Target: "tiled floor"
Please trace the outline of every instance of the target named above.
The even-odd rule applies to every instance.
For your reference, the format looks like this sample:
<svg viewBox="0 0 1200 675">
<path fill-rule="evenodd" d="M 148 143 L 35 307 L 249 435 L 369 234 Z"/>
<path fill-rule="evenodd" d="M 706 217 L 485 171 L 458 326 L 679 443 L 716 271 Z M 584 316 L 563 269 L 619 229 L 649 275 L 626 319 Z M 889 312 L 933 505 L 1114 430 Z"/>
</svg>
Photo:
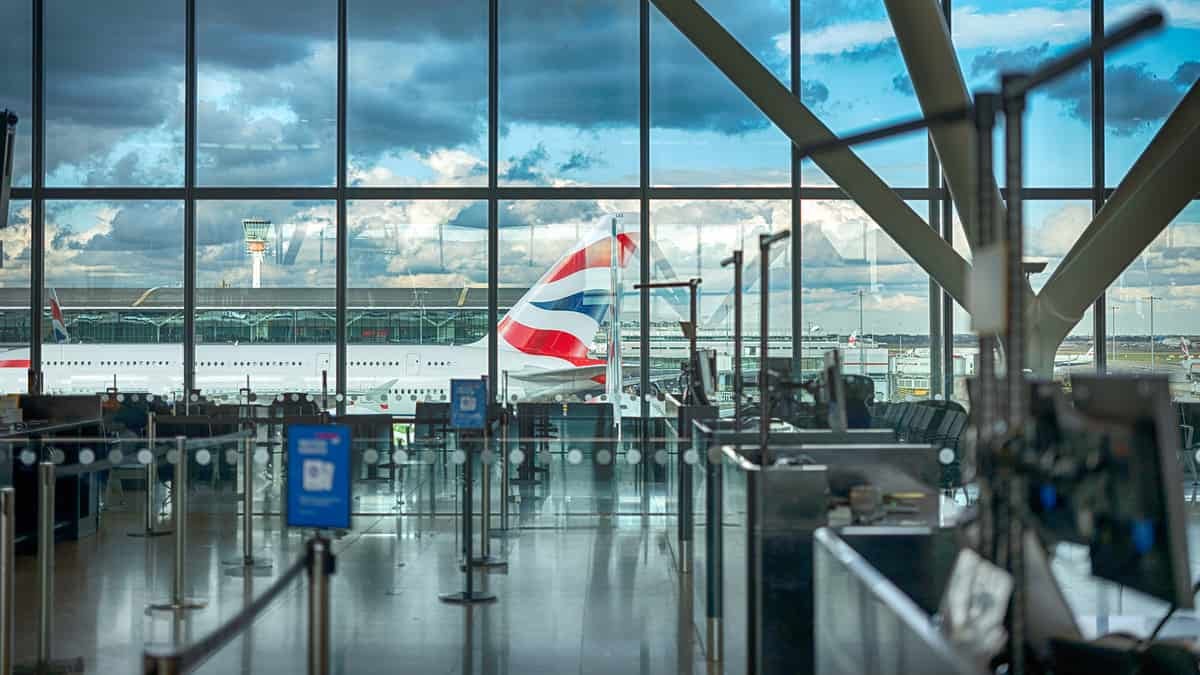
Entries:
<svg viewBox="0 0 1200 675">
<path fill-rule="evenodd" d="M 528 530 L 511 539 L 494 539 L 494 551 L 509 559 L 508 572 L 479 573 L 478 584 L 499 596 L 497 603 L 468 609 L 439 602 L 438 593 L 460 589 L 464 579 L 457 566 L 459 542 L 454 519 L 362 517 L 348 535 L 336 542 L 337 572 L 333 581 L 333 666 L 337 673 L 705 673 L 705 659 L 690 623 L 692 590 L 675 575 L 663 537 L 671 528 L 662 519 L 620 518 L 600 522 L 597 528 Z M 302 534 L 281 532 L 276 517 L 255 520 L 259 552 L 275 561 L 271 576 L 239 578 L 227 575 L 221 561 L 238 557 L 240 544 L 233 515 L 193 515 L 187 563 L 190 593 L 208 599 L 208 607 L 176 620 L 171 613 L 145 612 L 146 604 L 169 596 L 173 547 L 170 536 L 146 540 L 126 536 L 139 522 L 133 513 L 109 513 L 98 536 L 57 546 L 54 658 L 83 657 L 88 673 L 139 673 L 144 642 L 194 641 L 237 612 L 248 599 L 260 593 L 303 549 Z M 203 673 L 299 673 L 305 668 L 306 595 L 301 581 L 274 603 L 243 638 L 236 639 L 196 671 Z M 22 555 L 17 564 L 17 663 L 31 663 L 36 651 L 36 559 Z"/>
</svg>

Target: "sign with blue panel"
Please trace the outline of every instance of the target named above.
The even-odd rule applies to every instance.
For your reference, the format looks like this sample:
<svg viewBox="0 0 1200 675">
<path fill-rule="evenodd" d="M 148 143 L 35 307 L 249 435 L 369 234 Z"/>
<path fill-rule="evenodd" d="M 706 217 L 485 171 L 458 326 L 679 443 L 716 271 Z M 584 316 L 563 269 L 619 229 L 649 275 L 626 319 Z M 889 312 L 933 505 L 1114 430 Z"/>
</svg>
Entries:
<svg viewBox="0 0 1200 675">
<path fill-rule="evenodd" d="M 486 421 L 487 401 L 487 393 L 486 380 L 451 379 L 451 400 L 450 427 L 465 429 L 484 429 Z"/>
<path fill-rule="evenodd" d="M 350 468 L 351 435 L 349 427 L 341 425 L 289 425 L 287 429 L 288 447 L 288 477 L 287 526 L 326 529 L 349 529 L 351 517 Z"/>
</svg>

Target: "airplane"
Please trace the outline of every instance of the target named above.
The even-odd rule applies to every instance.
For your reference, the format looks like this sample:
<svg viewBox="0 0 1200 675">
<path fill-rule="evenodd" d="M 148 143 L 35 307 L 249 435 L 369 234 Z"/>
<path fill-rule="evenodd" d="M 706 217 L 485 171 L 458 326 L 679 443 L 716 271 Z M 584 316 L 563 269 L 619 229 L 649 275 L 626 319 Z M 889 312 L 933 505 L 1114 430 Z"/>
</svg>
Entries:
<svg viewBox="0 0 1200 675">
<path fill-rule="evenodd" d="M 596 229 L 558 259 L 502 319 L 498 327 L 499 369 L 509 399 L 605 392 L 607 360 L 594 357 L 588 349 L 612 309 L 612 260 L 624 269 L 635 256 L 639 233 L 627 230 L 614 236 L 607 227 Z M 487 338 L 465 345 L 350 345 L 348 352 L 348 401 L 352 410 L 366 407 L 396 415 L 414 414 L 417 401 L 447 401 L 452 378 L 478 378 L 488 373 Z M 96 394 L 110 389 L 166 396 L 182 391 L 182 346 L 157 344 L 72 344 L 55 292 L 49 295 L 55 344 L 43 348 L 44 392 L 58 394 Z M 235 398 L 246 387 L 261 397 L 301 391 L 320 397 L 324 384 L 337 381 L 333 345 L 196 345 L 196 386 L 209 399 Z M 0 392 L 23 391 L 30 361 L 27 347 L 0 352 Z"/>
<path fill-rule="evenodd" d="M 1094 364 L 1095 360 L 1095 348 L 1093 344 L 1085 354 L 1055 355 L 1054 368 L 1057 375 L 1062 370 L 1076 367 Z"/>
</svg>

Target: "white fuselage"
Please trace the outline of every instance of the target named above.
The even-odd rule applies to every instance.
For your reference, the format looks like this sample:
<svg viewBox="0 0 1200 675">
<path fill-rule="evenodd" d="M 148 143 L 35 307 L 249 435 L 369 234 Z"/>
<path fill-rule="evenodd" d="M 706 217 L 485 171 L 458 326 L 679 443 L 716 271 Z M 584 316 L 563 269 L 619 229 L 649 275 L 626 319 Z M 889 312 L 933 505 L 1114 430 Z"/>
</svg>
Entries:
<svg viewBox="0 0 1200 675">
<path fill-rule="evenodd" d="M 355 345 L 349 346 L 347 391 L 353 408 L 368 408 L 401 415 L 414 413 L 417 401 L 448 401 L 451 378 L 477 379 L 487 374 L 487 346 L 478 343 L 470 345 Z M 211 398 L 234 397 L 247 388 L 259 397 L 295 392 L 319 395 L 327 391 L 331 406 L 336 388 L 336 352 L 332 345 L 284 345 L 246 344 L 238 345 L 196 345 L 196 387 Z M 146 392 L 162 396 L 183 391 L 182 345 L 152 344 L 50 344 L 43 347 L 44 392 L 50 394 L 93 394 L 114 387 L 119 391 Z M 558 358 L 533 355 L 502 349 L 499 355 L 499 369 L 508 375 L 508 394 L 523 397 L 540 393 L 548 387 L 521 378 L 572 367 Z M 27 348 L 0 352 L 0 393 L 24 391 L 29 357 Z M 586 377 L 554 384 L 554 391 L 598 391 L 602 386 Z"/>
</svg>

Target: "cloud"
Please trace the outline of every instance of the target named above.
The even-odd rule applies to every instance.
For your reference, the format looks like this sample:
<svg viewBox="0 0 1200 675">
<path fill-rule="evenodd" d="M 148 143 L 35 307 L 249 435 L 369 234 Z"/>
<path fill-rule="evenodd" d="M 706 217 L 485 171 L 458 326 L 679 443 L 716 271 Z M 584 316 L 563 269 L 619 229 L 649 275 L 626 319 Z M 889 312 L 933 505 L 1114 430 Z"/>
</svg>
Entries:
<svg viewBox="0 0 1200 675">
<path fill-rule="evenodd" d="M 1106 126 L 1117 136 L 1129 136 L 1154 126 L 1172 112 L 1190 85 L 1187 78 L 1200 74 L 1200 63 L 1188 62 L 1178 67 L 1171 78 L 1161 78 L 1144 62 L 1106 66 L 1105 70 L 1106 108 Z M 1056 55 L 1057 51 L 1047 41 L 1040 44 L 1014 50 L 987 50 L 972 59 L 969 71 L 972 77 L 993 74 L 1010 70 L 1027 70 Z M 1045 91 L 1049 97 L 1060 102 L 1070 117 L 1087 123 L 1091 118 L 1091 84 L 1087 72 L 1075 72 L 1047 86 Z"/>
<path fill-rule="evenodd" d="M 594 167 L 603 164 L 603 160 L 598 154 L 592 154 L 582 151 L 574 151 L 570 156 L 567 161 L 558 166 L 558 172 L 563 173 L 579 170 L 586 170 Z"/>
<path fill-rule="evenodd" d="M 1087 37 L 1090 29 L 1090 12 L 1085 8 L 1060 9 L 1040 7 L 1030 7 L 1006 11 L 985 11 L 976 6 L 964 5 L 956 8 L 952 17 L 954 42 L 959 50 L 995 47 L 1013 44 L 1012 36 L 1020 36 L 1021 42 L 1034 43 L 1049 42 L 1056 45 L 1073 43 Z M 845 12 L 844 17 L 856 17 L 852 20 L 826 22 L 819 29 L 804 35 L 803 47 L 805 56 L 824 57 L 856 53 L 859 57 L 887 55 L 879 47 L 890 40 L 894 42 L 894 31 L 886 17 L 860 19 L 861 13 Z M 787 36 L 776 37 L 777 48 L 787 54 Z"/>
<path fill-rule="evenodd" d="M 1179 66 L 1172 78 L 1172 82 L 1181 87 L 1191 87 L 1200 77 L 1200 62 L 1194 61 L 1187 61 Z"/>
<path fill-rule="evenodd" d="M 510 181 L 537 181 L 542 175 L 541 166 L 549 158 L 549 154 L 544 145 L 540 143 L 520 157 L 510 157 L 508 161 L 509 165 L 502 175 L 504 179 Z"/>
<path fill-rule="evenodd" d="M 898 93 L 908 96 L 915 96 L 915 91 L 911 79 L 906 73 L 901 73 L 893 77 L 892 82 L 892 89 Z"/>
<path fill-rule="evenodd" d="M 802 80 L 801 87 L 801 99 L 808 107 L 820 109 L 829 99 L 830 92 L 827 86 L 819 80 Z"/>
</svg>

